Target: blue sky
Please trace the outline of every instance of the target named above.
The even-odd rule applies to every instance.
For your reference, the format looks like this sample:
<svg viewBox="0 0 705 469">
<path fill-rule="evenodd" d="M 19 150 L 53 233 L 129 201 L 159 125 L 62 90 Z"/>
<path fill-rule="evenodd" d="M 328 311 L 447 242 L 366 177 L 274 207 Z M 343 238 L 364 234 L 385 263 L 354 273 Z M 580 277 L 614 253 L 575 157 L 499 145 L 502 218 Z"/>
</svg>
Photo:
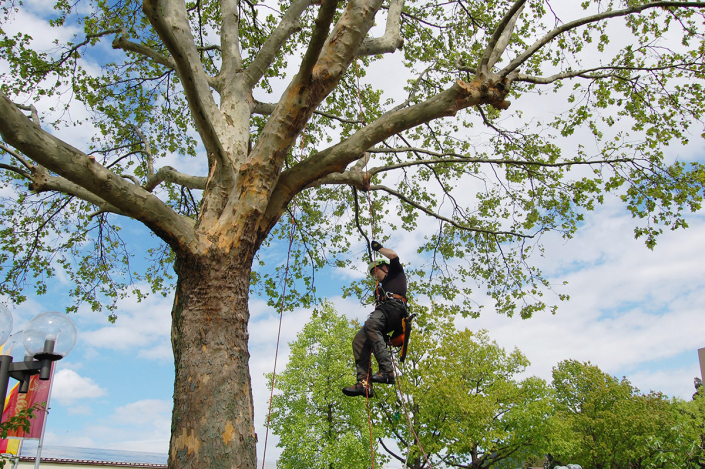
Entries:
<svg viewBox="0 0 705 469">
<path fill-rule="evenodd" d="M 550 379 L 551 368 L 560 360 L 571 358 L 591 362 L 615 376 L 625 376 L 643 391 L 655 390 L 686 399 L 693 393 L 693 378 L 699 375 L 697 348 L 705 346 L 702 306 L 705 302 L 705 251 L 701 248 L 705 233 L 705 212 L 692 216 L 689 230 L 665 233 L 654 251 L 649 251 L 640 240 L 633 240 L 633 222 L 623 205 L 610 198 L 605 205 L 590 214 L 575 239 L 567 242 L 557 236 L 545 236 L 546 257 L 538 261 L 559 292 L 571 294 L 571 302 L 562 303 L 557 314 L 539 314 L 527 321 L 492 314 L 491 301 L 478 295 L 475 300 L 488 306 L 480 319 L 458 319 L 458 326 L 488 330 L 492 338 L 507 349 L 519 348 L 533 362 L 527 373 Z M 133 297 L 118 302 L 118 321 L 109 325 L 105 314 L 95 313 L 84 307 L 73 317 L 79 330 L 78 343 L 70 355 L 59 363 L 47 428 L 46 444 L 156 452 L 167 452 L 173 388 L 173 365 L 169 340 L 171 299 L 152 296 L 139 303 Z M 251 298 L 250 347 L 256 421 L 261 453 L 268 396 L 264 374 L 272 371 L 278 316 L 261 298 Z M 61 311 L 69 304 L 67 280 L 57 277 L 46 296 L 34 297 L 12 309 L 17 330 L 36 313 L 51 310 Z M 364 319 L 370 309 L 340 297 L 340 286 L 361 274 L 354 272 L 331 269 L 318 277 L 319 296 L 326 297 L 350 318 Z M 395 232 L 387 246 L 397 251 L 405 265 L 412 267 L 424 262 L 415 252 L 419 241 L 433 226 L 423 226 L 414 233 Z M 310 316 L 311 310 L 298 309 L 284 315 L 278 369 L 284 368 L 288 354 L 288 345 Z M 47 27 L 38 12 L 44 6 L 40 1 L 30 0 L 16 18 L 14 28 L 35 31 Z M 703 141 L 695 141 L 687 148 L 671 147 L 672 158 L 703 161 Z M 203 175 L 202 163 L 176 158 L 167 162 L 181 171 Z M 394 58 L 373 69 L 367 77 L 392 76 L 399 67 Z M 134 243 L 144 243 L 146 231 L 128 224 L 124 235 Z M 61 136 L 70 142 L 84 141 L 82 129 L 64 129 Z M 265 255 L 273 266 L 285 262 L 285 251 L 280 247 Z M 525 102 L 515 103 L 531 113 L 545 110 L 529 96 Z M 267 459 L 277 456 L 276 439 L 270 435 Z M 48 33 L 36 39 L 50 47 L 52 37 Z M 71 111 L 79 118 L 83 111 L 77 106 Z"/>
</svg>

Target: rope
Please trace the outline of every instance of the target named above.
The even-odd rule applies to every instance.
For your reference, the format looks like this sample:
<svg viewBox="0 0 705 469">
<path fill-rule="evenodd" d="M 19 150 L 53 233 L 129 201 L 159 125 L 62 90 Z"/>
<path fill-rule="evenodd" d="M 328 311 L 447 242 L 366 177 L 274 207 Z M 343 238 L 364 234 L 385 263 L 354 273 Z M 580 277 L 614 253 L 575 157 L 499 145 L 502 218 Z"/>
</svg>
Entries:
<svg viewBox="0 0 705 469">
<path fill-rule="evenodd" d="M 371 464 L 371 468 L 374 469 L 375 467 L 374 441 L 372 424 L 370 408 L 369 395 L 366 387 L 365 397 L 366 395 L 366 404 L 368 420 L 368 424 L 370 437 L 370 448 Z M 371 369 L 372 354 L 370 354 L 368 365 L 367 379 L 366 383 L 364 383 L 367 388 L 368 384 L 371 387 L 370 383 Z"/>
<path fill-rule="evenodd" d="M 431 464 L 425 451 L 413 426 L 413 424 L 409 415 L 405 400 L 404 399 L 400 381 L 399 379 L 396 379 L 397 388 L 399 392 L 400 400 L 405 413 L 410 430 L 414 437 L 416 442 L 420 449 L 428 466 L 433 469 L 433 465 Z M 397 377 L 400 373 L 395 360 L 394 359 L 394 354 L 390 353 L 392 360 L 393 366 L 396 372 Z M 408 460 L 408 456 L 410 452 L 407 447 L 407 462 Z"/>
<path fill-rule="evenodd" d="M 275 352 L 274 366 L 271 383 L 271 388 L 268 415 L 267 417 L 266 432 L 263 453 L 262 469 L 264 469 L 265 465 L 266 455 L 272 408 L 274 387 L 275 383 L 277 362 L 281 333 L 284 305 L 285 305 L 286 289 L 290 264 L 290 256 L 293 243 L 296 225 L 296 215 L 297 201 L 294 197 L 292 209 L 289 241 L 282 293 L 281 301 L 280 314 Z M 301 147 L 300 149 L 302 156 L 304 147 L 306 133 L 304 128 L 301 140 Z"/>
<path fill-rule="evenodd" d="M 405 414 L 411 431 L 423 455 L 428 466 L 433 469 L 426 453 L 421 444 L 417 434 L 413 427 L 403 395 L 399 378 L 395 379 Z M 355 59 L 354 64 L 356 76 L 356 80 L 360 117 L 363 127 L 365 122 L 362 104 L 362 98 L 359 80 L 360 79 L 358 70 L 357 59 Z M 371 237 L 374 241 L 374 221 L 373 210 L 370 191 L 368 189 L 367 194 L 368 205 L 370 216 L 370 227 Z M 368 252 L 370 244 L 369 239 L 365 236 L 360 227 L 357 215 L 358 206 L 356 189 L 353 187 L 356 212 L 356 222 L 360 231 L 368 242 Z M 370 428 L 371 449 L 373 446 L 372 426 L 369 407 L 369 397 L 367 397 L 368 420 Z M 400 371 L 396 364 L 393 353 L 390 353 L 395 371 L 395 375 L 399 377 Z M 368 173 L 368 164 L 369 160 L 367 151 L 364 155 L 365 161 L 365 172 Z M 375 295 L 375 302 L 377 306 L 377 291 L 379 286 L 379 282 L 376 278 Z M 369 368 L 368 369 L 368 381 L 370 376 Z M 369 367 L 371 366 L 371 355 Z M 407 449 L 407 459 L 409 452 Z M 372 465 L 374 469 L 374 459 Z"/>
<path fill-rule="evenodd" d="M 372 428 L 372 424 L 369 399 L 369 393 L 365 391 L 369 431 L 370 433 L 371 467 L 374 469 L 375 465 L 374 456 L 374 440 Z M 358 212 L 357 191 L 353 186 L 356 211 L 356 221 L 358 228 L 365 238 L 367 242 L 367 247 L 371 262 L 376 262 L 376 251 L 372 251 L 370 241 L 360 227 L 359 223 Z M 362 98 L 359 81 L 359 73 L 356 58 L 354 62 L 360 119 L 364 127 L 365 124 L 364 113 L 362 105 Z M 367 195 L 370 223 L 370 238 L 374 241 L 374 220 L 370 192 L 368 189 Z M 370 353 L 368 365 L 367 384 L 371 387 L 370 380 L 371 371 L 372 353 Z M 375 308 L 377 305 L 377 292 L 379 285 L 379 281 L 375 275 Z M 368 162 L 369 160 L 367 152 L 364 153 L 365 163 L 365 172 L 368 173 Z"/>
</svg>

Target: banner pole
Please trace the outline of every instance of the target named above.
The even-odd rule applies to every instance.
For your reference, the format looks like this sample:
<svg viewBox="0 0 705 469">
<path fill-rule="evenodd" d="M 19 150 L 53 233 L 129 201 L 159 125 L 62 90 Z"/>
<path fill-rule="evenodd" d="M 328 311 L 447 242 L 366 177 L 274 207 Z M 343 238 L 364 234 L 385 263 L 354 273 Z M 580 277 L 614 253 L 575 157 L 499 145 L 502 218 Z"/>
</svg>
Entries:
<svg viewBox="0 0 705 469">
<path fill-rule="evenodd" d="M 47 424 L 51 394 L 54 382 L 55 362 L 51 365 L 51 374 L 50 379 L 49 392 L 47 398 L 45 413 L 45 417 L 42 425 L 42 429 L 37 449 L 35 460 L 35 464 L 34 469 L 38 469 L 40 464 L 41 454 L 46 425 Z"/>
<path fill-rule="evenodd" d="M 12 469 L 17 469 L 18 466 L 21 453 L 24 440 L 25 439 L 20 439 L 17 454 L 16 454 L 14 459 Z"/>
</svg>

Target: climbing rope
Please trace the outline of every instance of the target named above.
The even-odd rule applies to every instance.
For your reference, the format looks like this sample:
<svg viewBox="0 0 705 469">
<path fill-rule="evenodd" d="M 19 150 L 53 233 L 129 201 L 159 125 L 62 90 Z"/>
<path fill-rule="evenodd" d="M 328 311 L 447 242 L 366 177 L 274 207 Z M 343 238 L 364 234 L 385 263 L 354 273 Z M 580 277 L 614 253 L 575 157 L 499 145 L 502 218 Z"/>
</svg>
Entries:
<svg viewBox="0 0 705 469">
<path fill-rule="evenodd" d="M 421 451 L 428 466 L 433 469 L 433 465 L 431 464 L 425 451 L 421 443 L 417 433 L 414 428 L 403 396 L 404 396 L 401 388 L 401 384 L 399 379 L 395 379 L 400 398 L 401 403 L 405 413 L 410 430 L 413 435 L 415 440 Z M 390 353 L 395 371 L 395 375 L 399 376 L 400 370 L 397 366 L 396 362 L 394 359 L 394 353 Z M 407 462 L 409 455 L 411 449 L 407 448 Z"/>
<path fill-rule="evenodd" d="M 404 399 L 399 378 L 395 380 L 401 401 L 412 434 L 423 455 L 428 466 L 432 469 L 433 468 L 414 428 Z M 362 97 L 360 85 L 360 77 L 356 58 L 354 64 L 356 79 L 356 85 L 360 117 L 363 127 L 365 123 L 362 101 Z M 370 247 L 370 241 L 364 233 L 359 224 L 358 212 L 359 210 L 357 196 L 357 190 L 353 186 L 353 190 L 356 213 L 356 222 L 358 229 L 366 240 L 368 245 L 368 252 L 371 262 L 375 262 L 376 254 L 373 256 Z M 374 241 L 374 216 L 368 180 L 367 198 L 370 222 L 370 237 Z M 368 420 L 370 431 L 370 441 L 372 457 L 372 468 L 374 469 L 374 443 L 372 431 L 372 424 L 370 412 L 369 396 L 366 392 L 367 400 L 367 406 Z M 394 353 L 390 353 L 396 377 L 400 376 L 400 371 L 394 359 Z M 375 277 L 375 306 L 377 306 L 379 281 Z M 368 174 L 368 164 L 369 160 L 367 151 L 364 153 L 365 163 L 365 173 Z M 371 363 L 372 359 L 371 354 L 368 369 L 368 383 L 369 383 Z M 407 448 L 407 458 L 410 451 Z"/>
<path fill-rule="evenodd" d="M 365 384 L 366 388 L 366 393 L 365 391 L 369 431 L 370 435 L 370 445 L 371 465 L 372 469 L 376 468 L 375 467 L 374 440 L 371 415 L 369 397 L 366 387 L 370 385 L 372 354 L 369 357 L 367 379 Z M 356 223 L 359 230 L 367 242 L 368 255 L 371 262 L 376 262 L 376 251 L 371 250 L 371 243 L 360 227 L 358 214 L 359 210 L 356 189 L 353 185 L 353 192 L 355 201 L 356 215 Z M 360 120 L 363 127 L 365 123 L 359 79 L 359 72 L 356 58 L 354 64 Z M 374 241 L 374 219 L 370 192 L 368 189 L 367 194 L 370 224 L 370 238 Z M 377 291 L 379 286 L 379 282 L 375 275 L 375 309 L 377 305 Z M 367 152 L 364 153 L 365 163 L 365 172 L 368 173 L 368 162 L 369 160 Z"/>
<path fill-rule="evenodd" d="M 296 227 L 296 217 L 297 199 L 294 197 L 291 215 L 291 220 L 287 258 L 284 276 L 281 300 L 277 339 L 276 343 L 274 365 L 271 382 L 271 388 L 268 414 L 267 418 L 265 439 L 263 453 L 262 469 L 264 469 L 265 465 L 266 454 L 270 424 L 274 389 L 275 385 L 276 371 L 281 332 L 283 314 L 285 303 L 286 293 L 286 289 L 290 264 L 290 258 Z M 305 129 L 302 134 L 300 151 L 303 156 L 304 145 L 306 134 Z"/>
</svg>

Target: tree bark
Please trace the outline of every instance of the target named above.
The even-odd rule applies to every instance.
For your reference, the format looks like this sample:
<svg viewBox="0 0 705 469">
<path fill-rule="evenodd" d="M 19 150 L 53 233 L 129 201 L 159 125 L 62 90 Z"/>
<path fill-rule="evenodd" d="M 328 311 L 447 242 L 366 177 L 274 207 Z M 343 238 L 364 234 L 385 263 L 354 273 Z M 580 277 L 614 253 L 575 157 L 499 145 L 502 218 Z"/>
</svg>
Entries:
<svg viewBox="0 0 705 469">
<path fill-rule="evenodd" d="M 178 280 L 172 315 L 172 340 L 175 364 L 174 408 L 172 418 L 172 431 L 168 468 L 243 468 L 254 469 L 256 465 L 256 440 L 253 417 L 253 402 L 249 368 L 248 335 L 247 326 L 249 317 L 248 302 L 249 283 L 252 258 L 247 253 L 254 249 L 234 249 L 226 254 L 214 247 L 204 255 L 185 254 L 177 255 L 176 269 Z"/>
</svg>

